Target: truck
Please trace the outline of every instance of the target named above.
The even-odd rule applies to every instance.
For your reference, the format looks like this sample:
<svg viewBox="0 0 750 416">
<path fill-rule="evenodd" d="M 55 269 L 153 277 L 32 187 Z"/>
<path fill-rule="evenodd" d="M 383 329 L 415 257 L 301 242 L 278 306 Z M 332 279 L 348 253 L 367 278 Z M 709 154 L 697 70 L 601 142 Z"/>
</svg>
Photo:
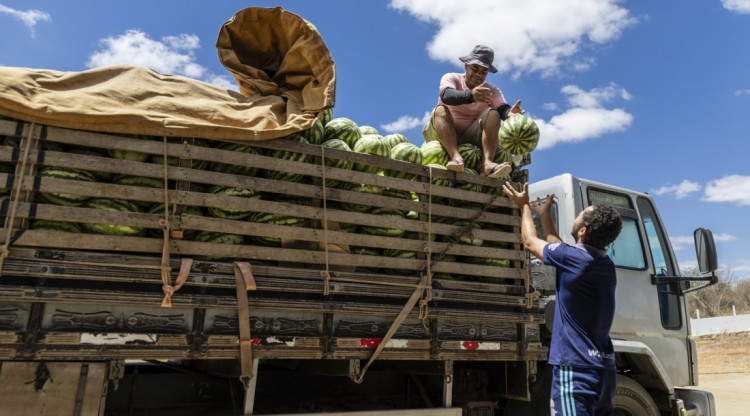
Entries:
<svg viewBox="0 0 750 416">
<path fill-rule="evenodd" d="M 549 415 L 550 368 L 546 365 L 554 304 L 554 272 L 523 251 L 520 210 L 501 193 L 498 180 L 322 145 L 312 131 L 330 117 L 331 100 L 322 108 L 277 118 L 300 122 L 287 131 L 267 121 L 250 134 L 223 126 L 191 125 L 180 118 L 178 100 L 169 101 L 157 118 L 134 111 L 126 90 L 138 81 L 132 72 L 118 91 L 124 102 L 113 110 L 84 106 L 95 82 L 70 82 L 75 76 L 53 74 L 49 78 L 66 80 L 66 88 L 43 106 L 8 104 L 7 97 L 31 84 L 29 96 L 49 86 L 31 69 L 24 81 L 0 87 L 0 173 L 3 225 L 0 235 L 0 396 L 4 415 L 260 415 L 264 414 L 373 415 Z M 612 330 L 618 364 L 617 413 L 627 415 L 716 415 L 711 393 L 689 388 L 698 384 L 696 348 L 690 334 L 685 293 L 715 282 L 716 254 L 710 230 L 696 229 L 696 250 L 704 277 L 682 278 L 661 219 L 649 195 L 566 175 L 531 184 L 532 198 L 554 193 L 556 221 L 562 236 L 580 210 L 593 203 L 617 206 L 623 218 L 623 231 L 609 251 L 618 268 L 617 315 Z M 517 187 L 529 180 L 530 155 L 517 160 L 511 180 Z M 237 106 L 278 108 L 261 99 L 247 103 L 229 93 Z M 141 78 L 157 86 L 167 77 L 147 71 Z M 310 91 L 280 99 L 294 113 L 294 97 L 309 99 Z M 56 102 L 86 113 L 77 123 L 75 112 L 57 112 Z M 281 16 L 289 27 L 289 13 L 279 9 L 250 11 Z M 329 98 L 331 93 L 318 76 L 312 83 Z M 243 94 L 255 91 L 250 83 L 240 83 Z M 211 105 L 194 97 L 205 114 Z M 304 22 L 300 31 L 315 34 Z M 191 81 L 171 78 L 169 85 Z"/>
</svg>

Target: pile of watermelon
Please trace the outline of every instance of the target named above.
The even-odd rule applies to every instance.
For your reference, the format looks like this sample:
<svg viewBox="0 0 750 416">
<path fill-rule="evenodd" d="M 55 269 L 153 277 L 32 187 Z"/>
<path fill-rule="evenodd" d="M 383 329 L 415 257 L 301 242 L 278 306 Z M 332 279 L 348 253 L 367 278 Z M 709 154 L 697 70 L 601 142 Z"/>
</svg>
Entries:
<svg viewBox="0 0 750 416">
<path fill-rule="evenodd" d="M 331 110 L 325 110 L 309 129 L 280 139 L 305 145 L 322 146 L 324 166 L 414 181 L 420 176 L 411 169 L 385 169 L 373 164 L 325 156 L 328 149 L 334 154 L 341 151 L 358 153 L 400 161 L 443 171 L 448 161 L 448 154 L 439 142 L 431 141 L 417 146 L 401 133 L 382 135 L 374 127 L 356 124 L 353 120 L 343 117 L 334 118 Z M 58 192 L 38 192 L 35 197 L 38 203 L 135 213 L 164 214 L 164 203 L 108 198 L 95 198 Z M 514 155 L 529 153 L 538 143 L 538 129 L 531 119 L 524 116 L 512 118 L 503 123 L 500 132 L 501 143 L 495 155 L 494 163 L 511 162 Z M 184 208 L 184 215 L 215 217 L 222 219 L 288 226 L 303 226 L 310 223 L 308 219 L 229 206 L 213 207 L 188 206 Z M 40 177 L 70 179 L 93 183 L 106 183 L 164 189 L 164 181 L 160 178 L 123 175 L 53 166 L 43 166 L 37 171 Z M 160 237 L 161 229 L 118 224 L 101 224 L 38 220 L 31 223 L 31 228 L 58 231 L 91 233 L 108 235 Z M 313 178 L 303 174 L 236 164 L 192 160 L 190 168 L 228 174 L 263 178 L 294 183 L 315 183 Z M 214 142 L 191 139 L 188 144 L 303 163 L 314 163 L 312 154 L 242 143 Z M 271 200 L 311 206 L 311 200 L 303 198 L 289 199 L 270 190 L 260 190 L 195 183 L 191 183 L 191 191 L 252 200 Z M 277 247 L 281 244 L 280 238 L 221 233 L 195 230 L 185 230 L 184 239 L 205 242 L 233 244 L 249 244 Z M 43 143 L 51 150 L 149 163 L 165 164 L 164 157 L 136 152 L 67 146 L 48 141 Z M 324 186 L 347 192 L 355 192 L 418 201 L 419 197 L 409 192 L 339 179 L 325 178 Z M 331 208 L 397 219 L 418 219 L 417 212 L 364 205 L 342 198 L 328 203 Z M 438 236 L 437 241 L 455 244 L 483 245 L 483 241 L 473 237 L 472 230 L 481 229 L 483 224 L 468 222 L 464 219 L 433 218 L 466 230 L 463 234 Z M 381 226 L 341 223 L 341 229 L 350 232 L 397 238 L 418 238 L 415 232 Z M 482 150 L 471 144 L 461 144 L 459 150 L 465 162 L 465 174 L 476 175 L 482 168 Z M 439 175 L 431 180 L 434 185 L 474 192 L 499 192 L 471 182 L 448 179 L 452 175 Z M 370 246 L 351 249 L 371 254 L 410 259 L 416 258 L 417 252 L 390 249 L 378 251 Z M 435 196 L 430 198 L 430 203 L 456 206 L 458 200 Z M 466 262 L 508 266 L 507 262 L 467 258 Z M 1 144 L 18 148 L 17 137 L 5 137 Z M 1 171 L 13 172 L 14 165 L 0 164 Z M 482 210 L 486 207 L 462 205 L 458 208 Z M 174 167 L 181 161 L 170 157 L 166 162 Z M 0 192 L 0 199 L 8 199 L 8 194 Z M 163 140 L 144 136 L 145 140 Z M 166 186 L 175 189 L 171 180 Z M 184 142 L 188 139 L 169 139 Z"/>
</svg>

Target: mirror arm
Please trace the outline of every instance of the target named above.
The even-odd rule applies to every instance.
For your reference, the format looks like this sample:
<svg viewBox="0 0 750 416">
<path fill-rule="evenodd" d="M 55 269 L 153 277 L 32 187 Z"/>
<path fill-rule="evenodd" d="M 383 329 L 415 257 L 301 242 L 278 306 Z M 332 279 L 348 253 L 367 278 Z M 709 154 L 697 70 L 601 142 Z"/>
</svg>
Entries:
<svg viewBox="0 0 750 416">
<path fill-rule="evenodd" d="M 697 282 L 707 282 L 704 284 L 699 286 L 686 289 L 678 289 L 676 294 L 680 295 L 708 287 L 717 283 L 718 283 L 718 276 L 712 271 L 710 276 L 696 277 L 665 276 L 657 276 L 653 274 L 651 276 L 651 281 L 653 285 L 668 283 Z M 672 290 L 662 291 L 668 293 L 675 293 Z"/>
</svg>

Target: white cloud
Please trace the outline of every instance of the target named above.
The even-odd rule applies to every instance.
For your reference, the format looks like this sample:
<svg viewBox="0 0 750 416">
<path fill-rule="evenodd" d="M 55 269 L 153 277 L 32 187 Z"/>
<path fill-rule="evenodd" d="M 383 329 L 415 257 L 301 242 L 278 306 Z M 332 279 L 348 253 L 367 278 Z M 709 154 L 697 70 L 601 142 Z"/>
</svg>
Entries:
<svg viewBox="0 0 750 416">
<path fill-rule="evenodd" d="M 680 184 L 674 185 L 666 185 L 659 188 L 649 192 L 659 196 L 667 194 L 674 194 L 675 198 L 682 199 L 695 192 L 701 190 L 701 184 L 687 180 L 683 180 Z"/>
<path fill-rule="evenodd" d="M 434 59 L 462 66 L 457 57 L 465 55 L 475 44 L 485 44 L 495 49 L 495 66 L 502 72 L 535 72 L 547 75 L 557 74 L 561 68 L 585 71 L 595 63 L 591 57 L 585 56 L 586 49 L 590 46 L 614 41 L 620 37 L 623 30 L 636 22 L 627 9 L 620 7 L 620 0 L 539 0 L 532 2 L 521 2 L 510 0 L 474 0 L 452 1 L 418 0 L 391 0 L 390 7 L 400 11 L 406 11 L 421 20 L 438 26 L 437 32 L 427 46 L 429 55 Z"/>
<path fill-rule="evenodd" d="M 736 203 L 740 205 L 750 205 L 750 176 L 734 175 L 728 175 L 716 180 L 710 181 L 706 186 L 704 195 L 702 200 L 712 202 L 729 202 Z"/>
<path fill-rule="evenodd" d="M 750 0 L 722 0 L 722 5 L 728 10 L 732 12 L 743 14 L 750 14 Z"/>
<path fill-rule="evenodd" d="M 746 95 L 750 95 L 750 89 L 739 89 L 734 92 L 734 95 L 737 96 Z"/>
<path fill-rule="evenodd" d="M 37 22 L 48 22 L 52 20 L 50 15 L 48 13 L 38 10 L 27 10 L 23 11 L 10 8 L 0 3 L 0 13 L 7 14 L 17 20 L 21 21 L 29 30 L 33 38 L 35 35 L 35 30 Z"/>
<path fill-rule="evenodd" d="M 396 121 L 386 124 L 380 126 L 384 132 L 393 133 L 399 133 L 408 130 L 416 128 L 422 128 L 429 120 L 431 112 L 426 112 L 421 119 L 416 117 L 406 115 L 399 117 Z"/>
<path fill-rule="evenodd" d="M 203 66 L 195 62 L 195 57 L 193 51 L 200 47 L 200 40 L 196 35 L 184 34 L 163 37 L 161 41 L 152 39 L 145 33 L 139 30 L 131 29 L 120 35 L 107 38 L 100 40 L 101 49 L 93 53 L 86 64 L 90 68 L 126 63 L 146 66 L 160 73 L 181 75 L 205 81 L 227 89 L 237 90 L 236 85 L 227 76 L 212 74 Z"/>
<path fill-rule="evenodd" d="M 694 238 L 691 234 L 691 236 L 670 236 L 670 240 L 674 250 L 675 251 L 683 250 L 684 249 L 694 247 Z M 734 241 L 738 239 L 736 236 L 729 234 L 723 233 L 725 234 L 715 234 L 713 235 L 715 243 L 725 243 Z"/>
<path fill-rule="evenodd" d="M 559 143 L 567 143 L 578 142 L 599 137 L 608 133 L 623 131 L 631 125 L 633 118 L 631 114 L 620 108 L 607 109 L 602 106 L 606 103 L 615 99 L 631 100 L 632 96 L 624 89 L 613 84 L 603 87 L 586 91 L 577 86 L 572 85 L 564 86 L 561 92 L 568 96 L 567 101 L 570 108 L 561 114 L 554 116 L 548 121 L 535 119 L 540 131 L 540 139 L 537 149 L 541 150 L 553 147 Z"/>
</svg>

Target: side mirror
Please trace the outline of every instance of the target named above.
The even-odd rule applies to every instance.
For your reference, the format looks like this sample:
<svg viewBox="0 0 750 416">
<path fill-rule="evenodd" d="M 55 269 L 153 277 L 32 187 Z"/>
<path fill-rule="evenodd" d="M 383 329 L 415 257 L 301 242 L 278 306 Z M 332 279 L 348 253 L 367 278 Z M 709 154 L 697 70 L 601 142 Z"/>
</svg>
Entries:
<svg viewBox="0 0 750 416">
<path fill-rule="evenodd" d="M 694 231 L 694 238 L 699 269 L 702 274 L 713 272 L 718 269 L 716 249 L 712 233 L 709 229 L 699 228 Z"/>
</svg>

